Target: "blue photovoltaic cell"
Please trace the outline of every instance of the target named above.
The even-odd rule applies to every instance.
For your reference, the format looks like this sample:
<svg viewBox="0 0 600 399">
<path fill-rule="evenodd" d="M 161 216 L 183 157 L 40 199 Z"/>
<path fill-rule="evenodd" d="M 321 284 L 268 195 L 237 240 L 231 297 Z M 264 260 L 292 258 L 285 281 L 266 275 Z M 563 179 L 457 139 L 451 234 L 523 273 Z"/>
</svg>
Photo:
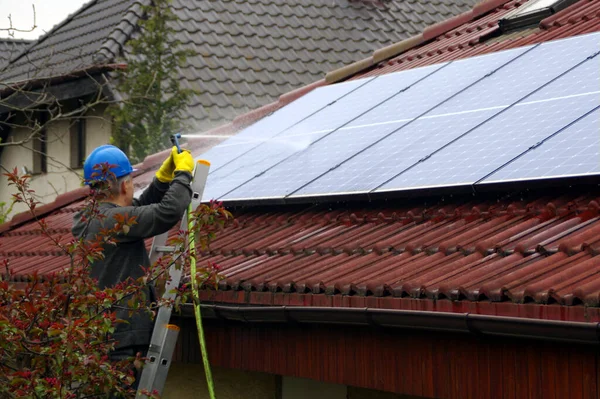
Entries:
<svg viewBox="0 0 600 399">
<path fill-rule="evenodd" d="M 225 196 L 224 199 L 253 198 L 266 198 L 283 197 L 303 186 L 374 143 L 450 97 L 531 48 L 526 47 L 453 62 L 372 110 L 338 130 L 326 136 L 316 144 L 294 155 Z M 411 135 L 411 141 L 417 143 L 422 139 Z M 434 149 L 440 148 L 438 144 Z"/>
<path fill-rule="evenodd" d="M 512 159 L 527 149 L 560 130 L 600 104 L 599 81 L 600 58 L 596 57 L 571 71 L 560 79 L 551 83 L 536 93 L 482 125 L 432 156 L 424 162 L 399 175 L 375 191 L 385 191 L 412 188 L 459 185 L 471 185 Z M 579 82 L 578 86 L 573 86 L 572 82 Z"/>
<path fill-rule="evenodd" d="M 454 61 L 436 73 L 414 86 L 409 90 L 393 98 L 349 124 L 347 127 L 370 125 L 375 127 L 387 123 L 406 123 L 453 96 L 493 71 L 514 60 L 521 55 L 530 50 L 534 46 L 529 46 L 520 48 Z"/>
<path fill-rule="evenodd" d="M 460 134 L 473 128 L 483 121 L 494 115 L 495 111 L 484 110 L 463 115 L 452 115 L 440 117 L 421 118 L 357 156 L 340 167 L 328 173 L 295 193 L 290 197 L 336 193 L 366 192 L 384 182 L 446 144 Z"/>
<path fill-rule="evenodd" d="M 248 198 L 278 198 L 283 197 L 302 185 L 333 167 L 338 159 L 343 160 L 370 144 L 379 137 L 389 133 L 400 126 L 399 124 L 387 124 L 375 130 L 371 128 L 359 128 L 335 132 L 324 138 L 318 143 L 302 151 L 295 154 L 290 158 L 236 189 L 222 198 L 226 200 Z"/>
<path fill-rule="evenodd" d="M 596 110 L 546 141 L 540 146 L 530 150 L 517 159 L 502 167 L 480 183 L 489 183 L 564 177 L 573 176 L 580 176 L 600 174 L 600 108 Z"/>
<path fill-rule="evenodd" d="M 218 169 L 228 162 L 238 157 L 249 150 L 270 139 L 301 120 L 325 107 L 330 103 L 347 94 L 353 90 L 373 79 L 369 78 L 318 88 L 301 97 L 290 104 L 265 117 L 223 142 L 207 151 L 197 158 L 211 160 L 211 173 Z"/>
<path fill-rule="evenodd" d="M 437 114 L 467 112 L 473 109 L 494 108 L 500 110 L 530 93 L 572 68 L 600 50 L 600 33 L 590 34 L 541 44 L 482 81 L 433 111 Z"/>
<path fill-rule="evenodd" d="M 405 127 L 289 196 L 309 196 L 339 193 L 368 192 L 380 186 L 409 167 L 428 157 L 433 153 L 507 107 L 584 60 L 588 56 L 599 50 L 600 34 L 584 35 L 577 38 L 545 43 L 524 54 L 497 71 Z M 384 187 L 392 189 L 403 189 L 401 178 Z M 415 167 L 415 169 L 421 168 L 439 155 L 435 154 L 428 160 Z M 559 97 L 567 89 L 554 84 Z M 435 184 L 444 185 L 443 181 L 437 179 Z M 471 162 L 479 163 L 477 159 L 470 158 Z M 410 181 L 407 187 L 416 187 Z M 532 96 L 546 95 L 542 92 Z M 459 162 L 458 157 L 452 162 Z"/>
<path fill-rule="evenodd" d="M 410 70 L 400 74 L 391 74 L 378 77 L 358 88 L 350 94 L 329 105 L 308 118 L 279 134 L 271 140 L 265 141 L 251 151 L 240 156 L 210 174 L 207 183 L 205 198 L 222 199 L 225 194 L 264 172 L 274 165 L 295 153 L 303 150 L 319 139 L 333 130 L 347 123 L 396 93 L 404 90 L 419 80 L 443 66 L 443 64 Z M 294 102 L 286 107 L 293 111 Z"/>
</svg>

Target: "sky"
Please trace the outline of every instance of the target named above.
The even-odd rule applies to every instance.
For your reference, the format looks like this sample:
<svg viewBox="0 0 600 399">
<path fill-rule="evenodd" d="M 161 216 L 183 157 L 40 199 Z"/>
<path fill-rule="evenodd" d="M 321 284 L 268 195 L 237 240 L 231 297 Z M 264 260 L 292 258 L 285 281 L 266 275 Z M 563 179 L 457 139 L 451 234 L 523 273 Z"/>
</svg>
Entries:
<svg viewBox="0 0 600 399">
<path fill-rule="evenodd" d="M 0 37 L 10 37 L 6 29 L 10 27 L 9 14 L 12 18 L 12 26 L 21 30 L 31 30 L 34 22 L 34 15 L 32 5 L 35 5 L 35 19 L 37 28 L 30 32 L 14 32 L 14 38 L 29 39 L 37 39 L 38 37 L 51 30 L 53 26 L 63 21 L 67 16 L 75 11 L 89 0 L 0 0 Z"/>
</svg>

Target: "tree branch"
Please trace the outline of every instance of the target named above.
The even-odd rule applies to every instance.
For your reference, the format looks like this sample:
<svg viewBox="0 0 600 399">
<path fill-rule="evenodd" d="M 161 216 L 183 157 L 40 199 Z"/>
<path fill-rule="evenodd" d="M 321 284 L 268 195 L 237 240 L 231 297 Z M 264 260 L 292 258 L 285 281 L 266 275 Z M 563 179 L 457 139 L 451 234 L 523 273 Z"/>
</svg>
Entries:
<svg viewBox="0 0 600 399">
<path fill-rule="evenodd" d="M 35 6 L 36 5 L 32 4 L 33 19 L 33 23 L 32 27 L 28 29 L 24 29 L 16 28 L 13 24 L 12 20 L 12 16 L 10 13 L 7 17 L 9 21 L 9 27 L 7 28 L 0 28 L 0 31 L 4 31 L 8 32 L 9 36 L 14 37 L 14 33 L 16 32 L 27 33 L 32 32 L 37 28 L 36 19 L 36 13 Z"/>
</svg>

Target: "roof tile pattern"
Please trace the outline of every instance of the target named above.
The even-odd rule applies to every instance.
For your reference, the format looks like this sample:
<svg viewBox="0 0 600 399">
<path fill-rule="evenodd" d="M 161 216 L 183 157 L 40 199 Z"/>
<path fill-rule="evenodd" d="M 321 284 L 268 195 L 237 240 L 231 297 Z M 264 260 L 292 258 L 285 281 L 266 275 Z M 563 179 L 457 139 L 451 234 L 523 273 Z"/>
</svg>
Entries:
<svg viewBox="0 0 600 399">
<path fill-rule="evenodd" d="M 495 201 L 406 208 L 370 206 L 344 210 L 310 207 L 293 211 L 265 212 L 255 211 L 238 214 L 235 221 L 223 231 L 208 252 L 202 253 L 199 263 L 210 261 L 219 264 L 225 277 L 220 286 L 221 290 L 322 295 L 331 296 L 386 297 L 550 304 L 600 306 L 600 205 L 597 195 L 565 195 L 560 197 L 543 197 L 530 201 Z M 6 232 L 0 236 L 0 258 L 12 259 L 14 271 L 19 274 L 57 271 L 67 266 L 67 260 L 48 239 L 40 238 L 41 232 L 33 222 Z M 72 216 L 79 205 L 73 204 L 45 218 L 54 238 L 63 243 L 69 242 Z M 30 244 L 34 239 L 37 244 L 34 249 Z"/>
<path fill-rule="evenodd" d="M 600 247 L 600 207 L 593 197 L 542 198 L 533 202 L 461 204 L 442 207 L 403 209 L 359 209 L 352 211 L 305 210 L 293 213 L 247 214 L 239 217 L 236 226 L 226 230 L 204 258 L 221 264 L 226 279 L 221 285 L 222 289 L 335 295 L 382 296 L 479 301 L 502 301 L 547 303 L 600 305 L 600 257 L 596 256 Z"/>
<path fill-rule="evenodd" d="M 0 75 L 0 79 L 4 82 L 13 82 L 59 76 L 87 68 L 96 64 L 95 58 L 111 34 L 117 29 L 122 30 L 121 21 L 127 23 L 132 31 L 134 18 L 128 10 L 132 9 L 132 0 L 94 0 L 87 3 L 41 38 L 19 57 L 13 60 Z"/>
<path fill-rule="evenodd" d="M 367 204 L 348 209 L 340 205 L 235 210 L 236 221 L 225 229 L 207 252 L 201 254 L 199 262 L 212 261 L 220 265 L 225 277 L 218 292 L 203 291 L 203 300 L 260 305 L 301 305 L 351 307 L 376 307 L 455 312 L 466 312 L 561 320 L 600 320 L 600 192 L 595 188 L 587 188 L 578 193 L 571 189 L 549 195 L 532 191 L 526 199 L 503 192 L 499 199 L 470 198 L 471 203 L 454 196 L 434 205 L 411 201 L 413 205 Z M 476 20 L 444 33 L 433 42 L 416 48 L 370 72 L 375 74 L 468 55 L 526 44 L 526 40 L 547 40 L 600 30 L 597 2 L 582 0 L 575 5 L 543 21 L 541 27 L 526 31 L 532 38 L 518 39 L 515 34 L 480 43 L 480 31 L 518 3 L 512 1 Z M 22 275 L 37 270 L 43 273 L 59 270 L 67 265 L 67 259 L 57 254 L 53 246 L 47 244 L 33 222 L 17 217 L 12 223 L 0 226 L 0 258 L 9 258 L 15 271 Z M 45 218 L 55 238 L 68 241 L 72 216 L 79 205 L 79 194 L 68 201 L 66 196 L 45 211 L 56 210 Z M 450 41 L 462 42 L 461 36 L 468 36 L 477 40 L 451 50 Z M 152 171 L 135 178 L 138 186 L 149 182 Z M 439 46 L 429 48 L 430 54 L 417 52 L 432 44 Z M 410 52 L 412 58 L 398 64 Z M 465 28 L 475 23 L 484 23 L 476 27 Z"/>
<path fill-rule="evenodd" d="M 389 60 L 380 63 L 373 69 L 357 76 L 357 78 L 377 75 L 474 56 L 487 53 L 593 32 L 600 31 L 600 3 L 594 0 L 581 0 L 569 7 L 541 21 L 538 26 L 520 31 L 504 34 L 500 29 L 498 21 L 510 12 L 524 5 L 529 0 L 508 0 L 490 12 L 478 16 L 445 32 L 443 23 L 437 28 L 433 27 L 430 32 L 433 36 L 433 41 L 411 49 Z"/>
<path fill-rule="evenodd" d="M 184 47 L 192 49 L 199 55 L 190 59 L 182 71 L 184 86 L 198 90 L 200 94 L 193 98 L 185 119 L 197 130 L 206 130 L 242 114 L 271 102 L 282 94 L 321 79 L 326 71 L 341 67 L 368 55 L 376 49 L 415 34 L 431 24 L 465 11 L 475 4 L 475 0 L 439 0 L 430 2 L 408 1 L 389 1 L 379 5 L 373 2 L 340 0 L 321 2 L 310 0 L 253 0 L 197 1 L 175 0 L 173 6 L 180 20 L 174 26 Z"/>
<path fill-rule="evenodd" d="M 7 65 L 9 61 L 17 56 L 31 44 L 31 41 L 26 40 L 14 39 L 0 38 L 0 71 L 6 65 Z"/>
<path fill-rule="evenodd" d="M 383 2 L 336 0 L 331 1 L 297 0 L 292 1 L 274 0 L 205 0 L 199 1 L 175 0 L 172 7 L 178 19 L 174 22 L 175 38 L 186 48 L 196 53 L 181 70 L 182 85 L 198 91 L 185 115 L 190 129 L 206 130 L 251 110 L 272 102 L 284 93 L 321 79 L 327 71 L 343 66 L 368 55 L 376 49 L 414 35 L 429 25 L 465 11 L 475 4 L 477 0 L 437 0 L 426 2 L 414 0 L 395 0 Z M 141 14 L 140 4 L 146 0 L 93 0 L 40 40 L 25 54 L 11 64 L 0 79 L 6 82 L 60 75 L 97 64 L 108 63 L 123 55 L 124 45 L 132 33 Z"/>
</svg>

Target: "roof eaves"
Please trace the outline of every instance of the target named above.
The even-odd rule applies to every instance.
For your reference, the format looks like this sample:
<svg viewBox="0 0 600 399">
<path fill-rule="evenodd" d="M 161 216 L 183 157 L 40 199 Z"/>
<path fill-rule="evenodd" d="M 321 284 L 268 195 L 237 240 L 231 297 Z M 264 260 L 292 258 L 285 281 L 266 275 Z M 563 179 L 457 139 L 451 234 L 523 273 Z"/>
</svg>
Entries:
<svg viewBox="0 0 600 399">
<path fill-rule="evenodd" d="M 143 7 L 149 4 L 150 0 L 141 0 L 134 2 L 124 15 L 120 22 L 109 35 L 93 58 L 95 63 L 101 63 L 110 62 L 120 55 L 122 49 L 130 38 L 137 24 L 138 20 L 143 17 Z"/>
<path fill-rule="evenodd" d="M 94 74 L 126 69 L 126 64 L 105 64 L 103 65 L 94 65 L 81 69 L 73 71 L 67 74 L 44 78 L 22 81 L 14 83 L 10 83 L 0 84 L 0 97 L 14 92 L 18 90 L 25 90 L 29 91 L 37 89 L 44 85 L 52 85 L 84 77 L 88 77 Z"/>
<path fill-rule="evenodd" d="M 434 39 L 439 36 L 471 21 L 481 17 L 506 3 L 511 0 L 485 0 L 478 4 L 471 10 L 430 26 L 425 29 L 422 33 L 383 48 L 374 51 L 372 56 L 327 73 L 325 79 L 327 83 L 333 83 L 341 81 L 368 69 L 384 61 L 395 57 L 409 50 L 419 46 Z"/>
<path fill-rule="evenodd" d="M 11 220 L 0 225 L 0 234 L 33 220 L 44 216 L 60 208 L 82 199 L 89 193 L 89 187 L 85 186 L 60 195 L 56 198 L 54 202 L 37 207 L 34 211 L 25 211 L 14 216 Z"/>
<path fill-rule="evenodd" d="M 342 325 L 358 327 L 359 326 L 379 328 L 395 328 L 444 332 L 449 333 L 464 333 L 480 336 L 505 337 L 577 343 L 597 345 L 600 341 L 600 323 L 547 320 L 465 313 L 457 313 L 411 310 L 364 308 L 317 307 L 309 306 L 241 306 L 202 304 L 203 315 L 207 318 L 248 323 L 288 323 Z M 183 308 L 185 316 L 191 314 L 191 304 L 185 304 Z"/>
</svg>

